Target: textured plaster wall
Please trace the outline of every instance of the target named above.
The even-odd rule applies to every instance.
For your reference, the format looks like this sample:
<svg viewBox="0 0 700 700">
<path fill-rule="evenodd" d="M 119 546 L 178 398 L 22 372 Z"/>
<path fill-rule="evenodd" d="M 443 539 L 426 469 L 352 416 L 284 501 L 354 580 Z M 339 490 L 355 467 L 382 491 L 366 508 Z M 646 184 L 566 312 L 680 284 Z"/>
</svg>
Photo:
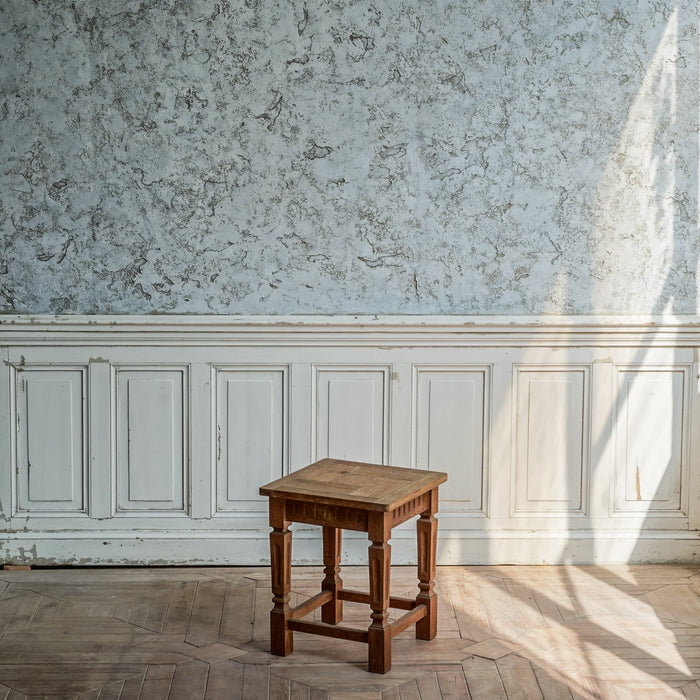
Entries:
<svg viewBox="0 0 700 700">
<path fill-rule="evenodd" d="M 0 310 L 5 312 L 122 313 L 434 313 L 481 314 L 697 312 L 698 307 L 698 18 L 696 1 L 385 0 L 376 3 L 354 0 L 180 0 L 4 0 L 0 5 Z"/>
</svg>

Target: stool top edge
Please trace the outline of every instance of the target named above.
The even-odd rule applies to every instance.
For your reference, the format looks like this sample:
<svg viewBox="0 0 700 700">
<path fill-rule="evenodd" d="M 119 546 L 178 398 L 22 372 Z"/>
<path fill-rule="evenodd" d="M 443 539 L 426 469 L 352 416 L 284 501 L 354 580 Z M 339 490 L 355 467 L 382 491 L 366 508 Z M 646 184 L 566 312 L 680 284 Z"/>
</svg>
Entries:
<svg viewBox="0 0 700 700">
<path fill-rule="evenodd" d="M 447 473 L 327 458 L 316 462 L 293 473 L 262 486 L 259 491 L 261 495 L 337 505 L 353 506 L 370 510 L 388 511 L 398 507 L 409 500 L 435 488 L 447 480 Z"/>
</svg>

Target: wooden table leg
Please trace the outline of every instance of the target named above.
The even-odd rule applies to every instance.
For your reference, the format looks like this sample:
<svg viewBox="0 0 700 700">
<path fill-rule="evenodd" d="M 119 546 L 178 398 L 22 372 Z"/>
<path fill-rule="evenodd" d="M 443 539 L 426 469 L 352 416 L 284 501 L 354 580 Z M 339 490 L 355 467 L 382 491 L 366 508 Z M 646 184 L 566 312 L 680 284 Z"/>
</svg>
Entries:
<svg viewBox="0 0 700 700">
<path fill-rule="evenodd" d="M 438 492 L 437 488 L 430 491 L 430 505 L 420 516 L 417 522 L 417 541 L 419 592 L 416 598 L 417 603 L 425 605 L 427 609 L 427 615 L 416 623 L 416 639 L 429 640 L 434 639 L 437 633 L 437 595 L 434 590 L 436 571 L 437 521 L 435 517 L 438 507 Z"/>
<path fill-rule="evenodd" d="M 342 530 L 338 528 L 323 525 L 323 549 L 324 571 L 325 577 L 322 582 L 321 589 L 331 591 L 333 599 L 321 607 L 322 622 L 330 624 L 336 624 L 342 621 L 342 602 L 338 597 L 338 591 L 342 589 L 343 585 L 340 573 Z"/>
<path fill-rule="evenodd" d="M 375 673 L 387 673 L 391 668 L 391 639 L 388 622 L 388 611 L 390 599 L 390 586 L 391 548 L 388 542 L 391 531 L 387 514 L 374 511 L 369 513 L 369 529 L 368 536 L 372 543 L 369 549 L 369 590 L 372 622 L 368 630 L 368 671 Z"/>
<path fill-rule="evenodd" d="M 284 499 L 271 497 L 269 504 L 269 517 L 270 525 L 273 529 L 270 535 L 271 569 L 271 583 L 274 606 L 270 613 L 271 653 L 282 656 L 290 654 L 293 650 L 293 633 L 288 628 L 287 624 L 291 614 L 291 609 L 289 604 L 291 587 L 291 554 L 292 534 L 289 528 L 291 522 L 286 519 Z"/>
</svg>

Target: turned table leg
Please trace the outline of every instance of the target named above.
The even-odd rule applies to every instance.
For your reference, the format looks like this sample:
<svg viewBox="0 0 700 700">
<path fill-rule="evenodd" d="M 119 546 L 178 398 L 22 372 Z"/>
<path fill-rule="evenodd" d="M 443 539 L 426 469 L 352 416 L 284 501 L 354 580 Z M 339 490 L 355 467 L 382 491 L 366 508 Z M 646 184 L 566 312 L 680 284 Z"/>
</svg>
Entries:
<svg viewBox="0 0 700 700">
<path fill-rule="evenodd" d="M 387 673 L 391 668 L 391 639 L 388 620 L 388 611 L 390 600 L 390 586 L 391 548 L 388 542 L 391 530 L 386 513 L 369 512 L 369 538 L 372 543 L 369 549 L 369 591 L 372 622 L 368 630 L 368 671 L 376 673 Z"/>
<path fill-rule="evenodd" d="M 325 577 L 322 582 L 321 589 L 330 591 L 333 596 L 332 600 L 322 606 L 321 611 L 322 622 L 330 624 L 336 624 L 342 621 L 342 602 L 338 597 L 338 593 L 344 585 L 340 576 L 341 545 L 342 529 L 323 525 L 323 556 Z"/>
<path fill-rule="evenodd" d="M 291 522 L 286 519 L 284 499 L 276 498 L 270 498 L 269 509 L 269 519 L 272 530 L 270 534 L 271 569 L 271 583 L 274 606 L 270 613 L 271 653 L 285 657 L 293 651 L 293 633 L 288 628 L 287 624 L 291 614 L 291 609 L 289 604 L 291 587 L 291 552 L 292 534 L 289 528 Z"/>
<path fill-rule="evenodd" d="M 437 633 L 437 595 L 434 590 L 436 573 L 437 523 L 435 516 L 438 506 L 438 493 L 437 488 L 430 491 L 430 505 L 420 516 L 417 522 L 417 541 L 419 592 L 416 598 L 417 603 L 425 605 L 427 609 L 427 615 L 416 623 L 416 639 L 429 640 L 434 639 Z"/>
</svg>

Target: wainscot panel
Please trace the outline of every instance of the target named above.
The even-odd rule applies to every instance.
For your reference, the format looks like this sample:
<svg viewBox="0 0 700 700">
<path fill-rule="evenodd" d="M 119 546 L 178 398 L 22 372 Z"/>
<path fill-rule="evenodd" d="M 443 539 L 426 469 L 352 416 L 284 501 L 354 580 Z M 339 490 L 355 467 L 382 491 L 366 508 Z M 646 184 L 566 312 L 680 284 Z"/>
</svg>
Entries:
<svg viewBox="0 0 700 700">
<path fill-rule="evenodd" d="M 700 321 L 698 317 L 609 318 L 577 317 L 355 317 L 1 316 L 0 321 L 0 562 L 19 564 L 259 564 L 268 561 L 267 502 L 258 495 L 258 486 L 325 456 L 446 471 L 450 479 L 441 489 L 439 560 L 441 564 L 599 562 L 696 562 L 700 557 L 699 373 Z M 320 531 L 295 525 L 293 557 L 298 564 L 320 562 Z M 396 531 L 392 542 L 394 563 L 415 562 L 414 528 L 410 522 Z M 344 562 L 365 562 L 368 542 L 358 533 L 346 533 Z"/>
</svg>

